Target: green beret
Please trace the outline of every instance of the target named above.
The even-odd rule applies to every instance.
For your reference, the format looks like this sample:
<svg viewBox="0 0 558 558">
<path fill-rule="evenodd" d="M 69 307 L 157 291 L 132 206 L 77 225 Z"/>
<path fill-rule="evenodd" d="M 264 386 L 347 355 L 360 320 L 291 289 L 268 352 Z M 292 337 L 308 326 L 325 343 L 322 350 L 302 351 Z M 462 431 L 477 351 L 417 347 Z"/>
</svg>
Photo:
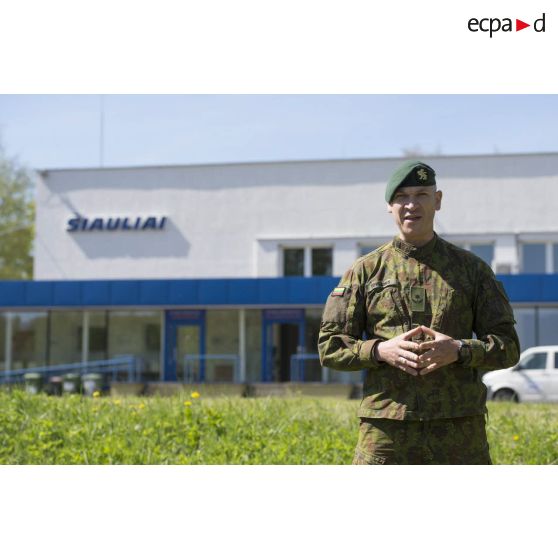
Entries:
<svg viewBox="0 0 558 558">
<path fill-rule="evenodd" d="M 385 194 L 386 203 L 390 203 L 395 191 L 402 186 L 431 186 L 436 185 L 435 178 L 435 171 L 429 166 L 422 162 L 417 160 L 403 162 L 401 166 L 396 169 L 392 175 L 386 187 Z"/>
</svg>

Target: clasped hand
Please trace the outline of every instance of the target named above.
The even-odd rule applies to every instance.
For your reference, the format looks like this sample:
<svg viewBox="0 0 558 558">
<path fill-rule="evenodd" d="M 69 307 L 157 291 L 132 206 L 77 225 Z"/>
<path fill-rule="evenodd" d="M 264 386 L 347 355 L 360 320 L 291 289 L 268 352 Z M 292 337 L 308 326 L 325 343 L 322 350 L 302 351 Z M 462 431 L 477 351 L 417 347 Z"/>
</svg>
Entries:
<svg viewBox="0 0 558 558">
<path fill-rule="evenodd" d="M 386 341 L 377 344 L 375 353 L 378 360 L 386 362 L 392 366 L 400 369 L 413 376 L 424 375 L 456 361 L 458 357 L 459 343 L 451 337 L 435 331 L 425 326 L 418 326 L 417 328 Z M 410 339 L 421 334 L 428 335 L 432 339 L 418 343 Z"/>
</svg>

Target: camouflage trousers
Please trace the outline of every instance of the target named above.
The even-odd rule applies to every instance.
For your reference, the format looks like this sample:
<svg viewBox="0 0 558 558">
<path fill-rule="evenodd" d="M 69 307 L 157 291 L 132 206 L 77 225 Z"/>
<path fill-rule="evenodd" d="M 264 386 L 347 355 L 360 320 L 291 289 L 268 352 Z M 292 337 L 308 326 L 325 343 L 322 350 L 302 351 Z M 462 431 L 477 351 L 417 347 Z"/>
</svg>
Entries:
<svg viewBox="0 0 558 558">
<path fill-rule="evenodd" d="M 359 436 L 353 463 L 358 465 L 367 464 L 491 464 L 485 425 L 485 416 L 474 416 L 423 421 L 410 421 L 361 418 Z"/>
</svg>

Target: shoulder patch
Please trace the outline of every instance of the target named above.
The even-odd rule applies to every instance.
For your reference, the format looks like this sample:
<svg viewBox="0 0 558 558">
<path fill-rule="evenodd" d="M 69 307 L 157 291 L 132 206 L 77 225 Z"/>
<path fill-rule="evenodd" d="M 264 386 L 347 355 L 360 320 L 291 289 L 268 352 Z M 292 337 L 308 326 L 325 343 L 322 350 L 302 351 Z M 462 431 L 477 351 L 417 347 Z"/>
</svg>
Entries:
<svg viewBox="0 0 558 558">
<path fill-rule="evenodd" d="M 345 292 L 346 288 L 344 287 L 337 287 L 332 291 L 331 296 L 343 296 Z"/>
</svg>

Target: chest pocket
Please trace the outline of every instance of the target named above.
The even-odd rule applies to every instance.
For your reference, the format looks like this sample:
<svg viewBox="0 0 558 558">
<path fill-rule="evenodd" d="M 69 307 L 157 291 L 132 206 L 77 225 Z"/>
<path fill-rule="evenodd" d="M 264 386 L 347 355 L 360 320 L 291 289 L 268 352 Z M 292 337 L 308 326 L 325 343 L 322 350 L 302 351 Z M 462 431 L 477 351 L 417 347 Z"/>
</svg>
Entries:
<svg viewBox="0 0 558 558">
<path fill-rule="evenodd" d="M 408 310 L 401 293 L 401 288 L 398 282 L 394 280 L 388 280 L 381 282 L 372 282 L 367 285 L 366 290 L 367 330 L 371 333 L 377 336 L 389 338 L 409 330 L 410 318 Z"/>
<path fill-rule="evenodd" d="M 473 309 L 471 293 L 464 289 L 453 289 L 448 286 L 444 287 L 433 305 L 433 320 L 432 325 L 433 329 L 440 331 L 456 339 L 463 338 L 469 338 L 472 336 L 473 324 Z"/>
</svg>

